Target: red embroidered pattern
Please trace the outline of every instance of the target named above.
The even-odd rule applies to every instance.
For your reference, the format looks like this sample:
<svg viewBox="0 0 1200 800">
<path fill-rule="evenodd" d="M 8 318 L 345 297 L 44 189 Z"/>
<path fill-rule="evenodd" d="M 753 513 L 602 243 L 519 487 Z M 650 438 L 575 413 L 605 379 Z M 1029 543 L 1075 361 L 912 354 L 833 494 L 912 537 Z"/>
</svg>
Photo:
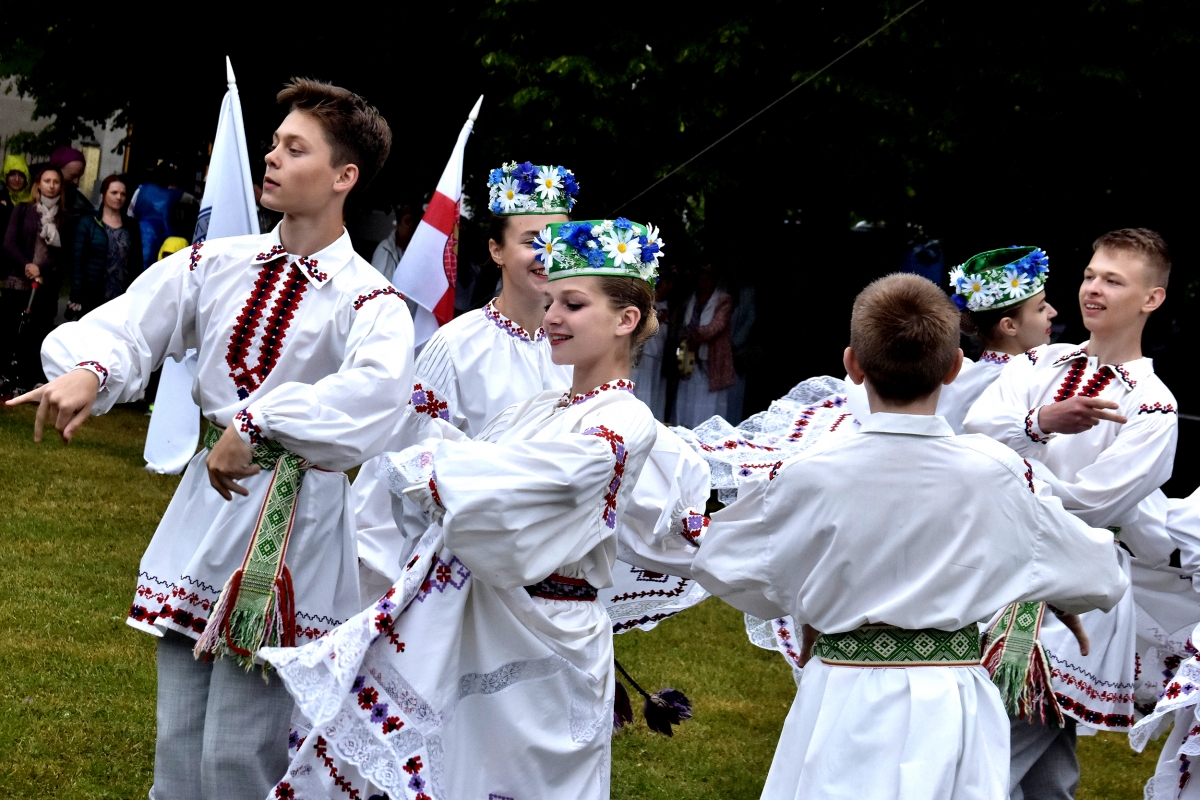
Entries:
<svg viewBox="0 0 1200 800">
<path fill-rule="evenodd" d="M 1171 414 L 1177 414 L 1177 411 L 1171 403 L 1163 404 L 1156 402 L 1151 405 L 1143 404 L 1139 407 L 1138 415 L 1154 413 Z"/>
<path fill-rule="evenodd" d="M 709 445 L 702 442 L 699 443 L 700 447 L 707 452 L 731 451 L 741 448 L 773 452 L 779 449 L 763 445 L 757 445 L 747 440 L 738 438 L 727 440 L 718 445 Z"/>
<path fill-rule="evenodd" d="M 257 365 L 248 375 L 257 376 L 257 382 L 250 391 L 265 381 L 277 363 L 287 331 L 303 296 L 309 285 L 297 271 L 293 270 L 289 275 L 265 325 L 262 344 Z"/>
<path fill-rule="evenodd" d="M 769 481 L 773 481 L 777 475 L 779 470 L 784 462 L 780 461 L 775 463 L 769 473 L 768 478 Z"/>
<path fill-rule="evenodd" d="M 107 369 L 98 362 L 89 360 L 81 362 L 75 366 L 86 369 L 95 372 L 100 379 L 99 390 L 103 390 L 106 384 L 109 373 Z"/>
<path fill-rule="evenodd" d="M 1084 371 L 1087 365 L 1087 357 L 1082 357 L 1074 360 L 1054 398 L 1054 402 L 1060 402 L 1074 396 L 1079 386 Z"/>
<path fill-rule="evenodd" d="M 294 800 L 295 796 L 295 792 L 294 791 L 288 782 L 279 782 L 274 789 L 274 797 L 278 800 Z"/>
<path fill-rule="evenodd" d="M 1009 362 L 1011 358 L 1010 354 L 999 353 L 995 351 L 986 350 L 982 352 L 979 361 L 982 363 L 1005 364 Z M 1032 351 L 1026 353 L 1027 357 Z M 1035 357 L 1031 357 L 1031 360 L 1035 360 Z"/>
<path fill-rule="evenodd" d="M 1034 365 L 1036 365 L 1039 359 L 1039 357 L 1036 351 L 1032 349 L 1024 353 L 1025 357 Z"/>
<path fill-rule="evenodd" d="M 800 655 L 793 648 L 792 635 L 783 618 L 776 620 L 777 626 L 775 633 L 777 639 L 779 643 L 784 649 L 787 655 L 798 668 L 800 665 Z"/>
<path fill-rule="evenodd" d="M 322 283 L 328 280 L 328 275 L 324 272 L 317 269 L 318 260 L 301 256 L 297 258 L 297 262 L 305 271 L 311 279 Z"/>
<path fill-rule="evenodd" d="M 1055 691 L 1055 696 L 1060 706 L 1081 721 L 1094 725 L 1099 725 L 1117 730 L 1125 730 L 1133 726 L 1135 721 L 1133 715 L 1113 714 L 1105 714 L 1088 708 L 1080 702 Z M 1057 670 L 1054 677 L 1059 677 Z"/>
<path fill-rule="evenodd" d="M 395 296 L 403 300 L 404 296 L 397 290 L 393 287 L 388 287 L 375 289 L 364 295 L 360 295 L 353 304 L 354 310 L 360 310 L 365 303 L 380 296 L 391 295 Z"/>
<path fill-rule="evenodd" d="M 847 413 L 839 416 L 831 426 L 829 430 L 834 431 L 847 419 L 851 418 L 852 414 Z"/>
<path fill-rule="evenodd" d="M 254 423 L 252 414 L 247 409 L 243 409 L 233 416 L 234 421 L 238 423 L 240 432 L 247 434 L 251 444 L 256 445 L 262 444 L 266 441 L 266 437 L 262 433 L 261 428 Z"/>
<path fill-rule="evenodd" d="M 342 792 L 348 795 L 351 800 L 360 800 L 360 792 L 352 787 L 351 783 L 337 771 L 334 759 L 328 755 L 328 742 L 322 736 L 318 735 L 315 748 L 317 756 L 322 759 L 323 763 L 329 770 L 329 774 L 334 784 L 340 788 Z"/>
<path fill-rule="evenodd" d="M 1086 360 L 1087 356 L 1086 348 L 1080 348 L 1058 358 L 1052 365 L 1056 367 L 1061 366 L 1071 360 L 1082 357 Z"/>
<path fill-rule="evenodd" d="M 1033 481 L 1034 472 L 1032 467 L 1027 459 L 1022 459 L 1026 467 L 1025 478 L 1031 493 L 1036 493 L 1035 487 Z"/>
<path fill-rule="evenodd" d="M 245 363 L 268 300 L 283 272 L 284 264 L 282 259 L 263 265 L 256 280 L 250 296 L 235 323 L 228 348 L 226 360 L 231 370 L 230 375 L 238 386 L 238 396 L 242 399 L 248 398 L 250 391 L 257 385 L 252 377 L 246 371 Z"/>
<path fill-rule="evenodd" d="M 545 336 L 544 328 L 539 327 L 532 337 L 524 328 L 503 316 L 495 306 L 493 302 L 489 302 L 483 309 L 485 317 L 511 336 L 520 340 L 531 342 L 541 341 Z"/>
<path fill-rule="evenodd" d="M 1049 440 L 1049 437 L 1040 435 L 1033 430 L 1034 424 L 1034 416 L 1037 412 L 1039 408 L 1034 408 L 1029 411 L 1026 416 L 1024 425 L 1026 436 L 1034 442 L 1039 443 L 1044 443 Z"/>
<path fill-rule="evenodd" d="M 1107 386 L 1112 381 L 1114 374 L 1112 370 L 1107 366 L 1102 366 L 1092 377 L 1084 387 L 1079 391 L 1079 395 L 1085 397 L 1097 397 Z"/>
<path fill-rule="evenodd" d="M 204 242 L 202 241 L 197 241 L 191 245 L 191 250 L 189 258 L 189 271 L 194 271 L 198 265 L 200 260 L 200 250 Z"/>
<path fill-rule="evenodd" d="M 793 431 L 789 436 L 789 440 L 799 440 L 804 436 L 813 416 L 822 408 L 835 408 L 843 406 L 847 401 L 845 397 L 839 396 L 831 400 L 827 400 L 820 404 L 809 406 L 802 411 L 794 425 Z"/>
<path fill-rule="evenodd" d="M 1135 388 L 1137 384 L 1137 381 L 1133 379 L 1123 365 L 1114 365 L 1113 368 L 1127 385 L 1131 389 Z"/>
<path fill-rule="evenodd" d="M 570 399 L 569 405 L 572 406 L 585 402 L 596 397 L 604 391 L 617 390 L 633 393 L 634 389 L 634 382 L 624 379 L 615 380 L 617 381 L 602 384 L 598 387 L 586 393 L 576 395 Z M 564 400 L 568 397 L 570 393 L 565 393 Z"/>
<path fill-rule="evenodd" d="M 682 534 L 689 543 L 695 546 L 699 546 L 700 540 L 710 523 L 710 518 L 702 512 L 694 509 L 689 508 L 682 519 Z"/>
<path fill-rule="evenodd" d="M 617 494 L 619 490 L 624 471 L 627 454 L 625 448 L 623 437 L 604 426 L 599 426 L 583 430 L 583 435 L 594 435 L 604 439 L 608 442 L 616 458 L 614 466 L 614 476 L 608 487 L 605 497 L 605 507 L 601 515 L 609 529 L 615 528 Z M 607 389 L 609 384 L 603 384 L 599 390 Z"/>
<path fill-rule="evenodd" d="M 262 262 L 267 261 L 279 255 L 286 254 L 286 249 L 281 245 L 277 244 L 272 246 L 268 252 L 256 254 L 255 262 Z"/>
<path fill-rule="evenodd" d="M 432 473 L 428 484 L 434 503 L 441 508 L 445 508 L 441 500 L 437 489 L 436 480 L 436 472 Z"/>
<path fill-rule="evenodd" d="M 448 406 L 447 401 L 439 400 L 433 389 L 427 389 L 420 383 L 416 383 L 413 388 L 413 392 L 410 399 L 410 403 L 417 414 L 425 414 L 433 418 L 439 418 L 449 421 Z"/>
</svg>

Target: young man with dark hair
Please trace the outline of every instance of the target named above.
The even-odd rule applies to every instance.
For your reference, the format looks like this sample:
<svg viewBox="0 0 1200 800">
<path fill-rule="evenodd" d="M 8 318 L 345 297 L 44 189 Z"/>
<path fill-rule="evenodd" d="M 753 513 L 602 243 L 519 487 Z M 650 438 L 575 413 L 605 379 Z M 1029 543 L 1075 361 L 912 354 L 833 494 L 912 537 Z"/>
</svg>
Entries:
<svg viewBox="0 0 1200 800">
<path fill-rule="evenodd" d="M 702 586 L 743 611 L 767 620 L 786 616 L 819 632 L 766 782 L 762 798 L 882 797 L 999 800 L 1007 795 L 1008 739 L 1002 698 L 981 661 L 978 622 L 1020 598 L 1048 600 L 1068 612 L 1113 607 L 1128 585 L 1112 557 L 1112 534 L 1090 528 L 1064 511 L 1025 463 L 1009 449 L 981 436 L 957 436 L 935 409 L 941 387 L 952 382 L 962 365 L 957 310 L 939 288 L 924 278 L 898 273 L 873 282 L 855 300 L 845 364 L 852 381 L 865 384 L 872 414 L 861 421 L 860 434 L 821 442 L 744 481 L 734 502 L 715 514 L 692 566 Z"/>
<path fill-rule="evenodd" d="M 1117 530 L 1139 520 L 1138 505 L 1170 478 L 1177 439 L 1177 414 L 1174 396 L 1154 373 L 1152 360 L 1141 353 L 1142 332 L 1149 317 L 1163 303 L 1170 270 L 1169 253 L 1161 235 L 1146 229 L 1120 229 L 1097 238 L 1079 290 L 1080 309 L 1091 339 L 1079 345 L 1055 344 L 1040 346 L 1011 361 L 970 410 L 963 425 L 968 432 L 987 434 L 1028 459 L 1066 509 L 1089 525 Z M 1072 797 L 1080 775 L 1075 749 L 1076 725 L 1117 732 L 1130 730 L 1134 723 L 1136 613 L 1131 593 L 1109 614 L 1086 614 L 1082 621 L 1091 643 L 1090 653 L 1081 654 L 1075 639 L 1050 616 L 1039 631 L 1051 673 L 1053 693 L 1066 720 L 1062 726 L 1012 721 L 1012 788 L 1013 798 Z M 1115 547 L 1110 557 L 1129 573 L 1129 555 Z M 1127 544 L 1136 553 L 1139 544 L 1130 540 Z"/>
<path fill-rule="evenodd" d="M 372 179 L 388 155 L 391 131 L 376 110 L 348 90 L 308 80 L 295 80 L 278 97 L 289 109 L 266 156 L 263 204 L 285 215 L 273 233 L 198 242 L 151 267 L 123 295 L 50 335 L 41 354 L 51 383 L 10 402 L 38 402 L 35 441 L 49 421 L 68 442 L 87 417 L 138 398 L 163 360 L 198 347 L 198 372 L 194 393 L 210 426 L 143 558 L 128 624 L 159 637 L 157 743 L 152 798 L 262 799 L 285 771 L 293 701 L 279 680 L 259 675 L 254 656 L 263 645 L 290 646 L 317 638 L 359 610 L 357 557 L 346 470 L 381 452 L 402 410 L 393 400 L 411 385 L 413 336 L 410 316 L 399 294 L 354 251 L 342 224 L 345 197 Z"/>
</svg>

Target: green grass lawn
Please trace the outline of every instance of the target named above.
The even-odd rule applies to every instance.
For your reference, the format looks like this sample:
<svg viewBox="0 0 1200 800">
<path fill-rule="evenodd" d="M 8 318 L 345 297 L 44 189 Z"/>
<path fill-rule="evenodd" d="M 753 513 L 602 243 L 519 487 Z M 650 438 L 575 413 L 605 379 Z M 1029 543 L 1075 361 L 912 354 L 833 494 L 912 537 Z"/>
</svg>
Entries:
<svg viewBox="0 0 1200 800">
<path fill-rule="evenodd" d="M 141 456 L 147 417 L 124 407 L 87 424 L 69 447 L 50 434 L 42 445 L 32 443 L 32 409 L 0 410 L 0 754 L 0 798 L 144 798 L 152 780 L 155 688 L 153 639 L 125 626 L 140 556 L 179 479 L 145 473 Z M 671 683 L 693 699 L 695 716 L 670 739 L 649 732 L 639 720 L 614 741 L 613 798 L 758 798 L 779 731 L 795 691 L 790 671 L 780 656 L 750 646 L 743 632 L 741 614 L 712 599 L 649 633 L 633 632 L 617 637 L 616 652 L 625 667 L 650 690 Z M 1142 785 L 1153 770 L 1158 747 L 1135 755 L 1121 736 L 1108 734 L 1079 740 L 1084 775 L 1080 799 L 1142 798 Z"/>
</svg>

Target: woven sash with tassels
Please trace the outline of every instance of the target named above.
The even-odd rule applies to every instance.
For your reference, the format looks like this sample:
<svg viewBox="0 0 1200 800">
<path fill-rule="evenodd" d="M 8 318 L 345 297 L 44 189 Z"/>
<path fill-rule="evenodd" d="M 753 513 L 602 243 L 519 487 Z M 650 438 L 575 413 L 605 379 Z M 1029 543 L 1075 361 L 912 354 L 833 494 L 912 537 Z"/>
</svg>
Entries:
<svg viewBox="0 0 1200 800">
<path fill-rule="evenodd" d="M 1019 602 L 1008 605 L 987 633 L 983 661 L 999 690 L 1006 710 L 1010 717 L 1034 721 L 1034 714 L 1045 725 L 1049 715 L 1060 727 L 1064 721 L 1052 690 L 1051 671 L 1044 649 L 1038 639 L 1046 607 L 1042 602 Z"/>
<path fill-rule="evenodd" d="M 214 606 L 207 625 L 194 650 L 195 656 L 231 657 L 248 669 L 253 666 L 254 654 L 263 646 L 288 647 L 296 645 L 294 598 L 290 574 L 284 563 L 298 496 L 307 462 L 272 440 L 254 447 L 251 463 L 273 473 L 243 564 L 229 579 Z M 205 434 L 204 445 L 211 451 L 222 434 L 222 429 L 210 425 Z"/>
</svg>

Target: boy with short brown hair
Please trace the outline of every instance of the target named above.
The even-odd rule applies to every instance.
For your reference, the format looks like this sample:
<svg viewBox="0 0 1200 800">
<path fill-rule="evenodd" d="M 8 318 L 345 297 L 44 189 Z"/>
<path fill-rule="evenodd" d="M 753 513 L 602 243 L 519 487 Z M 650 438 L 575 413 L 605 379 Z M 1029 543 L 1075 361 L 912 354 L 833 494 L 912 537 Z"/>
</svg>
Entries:
<svg viewBox="0 0 1200 800">
<path fill-rule="evenodd" d="M 970 410 L 963 425 L 968 432 L 987 434 L 1028 459 L 1066 509 L 1091 526 L 1118 529 L 1138 520 L 1138 505 L 1170 477 L 1177 439 L 1176 399 L 1154 372 L 1152 360 L 1142 356 L 1141 337 L 1148 318 L 1163 303 L 1170 270 L 1169 250 L 1159 233 L 1143 228 L 1115 230 L 1096 239 L 1079 291 L 1080 310 L 1091 338 L 1080 345 L 1052 344 L 1038 347 L 1011 361 Z M 1099 730 L 1128 731 L 1134 723 L 1136 614 L 1131 594 L 1110 614 L 1088 614 L 1082 618 L 1092 649 L 1084 656 L 1072 636 L 1050 617 L 1039 633 L 1050 667 L 1055 698 L 1066 719 L 1064 727 L 1012 722 L 1012 791 L 1015 798 L 1073 796 L 1079 776 L 1075 747 L 1076 724 Z M 1112 551 L 1128 574 L 1129 558 L 1121 549 Z"/>
<path fill-rule="evenodd" d="M 714 516 L 692 567 L 701 585 L 747 613 L 766 619 L 787 616 L 820 632 L 785 725 L 763 793 L 768 800 L 844 796 L 924 798 L 1002 798 L 1007 794 L 1008 738 L 1002 699 L 982 663 L 977 623 L 1012 601 L 1023 598 L 1049 600 L 1070 613 L 1113 606 L 1128 586 L 1111 555 L 1112 534 L 1090 528 L 1063 511 L 1019 456 L 983 436 L 959 436 L 935 413 L 940 387 L 953 381 L 961 365 L 957 311 L 937 286 L 915 275 L 891 275 L 869 285 L 855 300 L 845 364 L 852 381 L 865 384 L 872 412 L 857 435 L 825 440 L 744 481 L 734 502 Z M 870 764 L 863 768 L 862 742 L 870 741 Z"/>
<path fill-rule="evenodd" d="M 50 420 L 68 442 L 86 418 L 142 396 L 151 374 L 167 357 L 199 349 L 195 395 L 210 426 L 143 558 L 127 624 L 159 637 L 157 741 L 152 798 L 262 799 L 285 771 L 293 701 L 279 680 L 264 681 L 252 666 L 261 645 L 290 646 L 317 638 L 359 610 L 358 565 L 345 470 L 381 453 L 401 412 L 393 400 L 412 384 L 412 322 L 400 295 L 352 247 L 341 221 L 346 195 L 373 178 L 387 156 L 391 136 L 385 120 L 360 97 L 342 88 L 299 79 L 279 93 L 288 110 L 266 159 L 262 204 L 285 215 L 274 232 L 198 242 L 151 267 L 120 297 L 52 333 L 42 348 L 43 365 L 52 382 L 11 402 L 38 402 L 35 440 Z"/>
</svg>

